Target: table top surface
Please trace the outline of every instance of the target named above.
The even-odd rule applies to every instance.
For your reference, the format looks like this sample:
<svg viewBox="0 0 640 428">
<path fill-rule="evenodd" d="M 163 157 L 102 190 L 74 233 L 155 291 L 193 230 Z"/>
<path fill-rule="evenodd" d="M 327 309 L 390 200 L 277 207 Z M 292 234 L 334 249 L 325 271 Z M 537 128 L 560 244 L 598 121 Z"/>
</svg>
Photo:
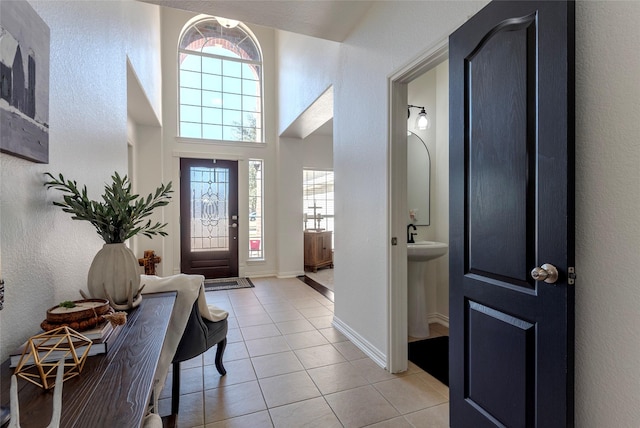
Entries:
<svg viewBox="0 0 640 428">
<path fill-rule="evenodd" d="M 65 381 L 62 396 L 62 413 L 60 427 L 123 427 L 140 426 L 147 411 L 153 388 L 157 366 L 176 297 L 176 292 L 165 293 L 145 294 L 139 306 L 127 314 L 127 322 L 120 330 L 105 354 L 88 357 L 80 375 Z M 46 427 L 51 420 L 53 392 L 43 389 L 22 379 L 18 379 L 20 411 L 20 420 L 23 427 Z M 0 366 L 1 377 L 0 400 L 2 406 L 9 406 L 10 378 L 14 370 L 10 368 L 8 359 Z"/>
</svg>

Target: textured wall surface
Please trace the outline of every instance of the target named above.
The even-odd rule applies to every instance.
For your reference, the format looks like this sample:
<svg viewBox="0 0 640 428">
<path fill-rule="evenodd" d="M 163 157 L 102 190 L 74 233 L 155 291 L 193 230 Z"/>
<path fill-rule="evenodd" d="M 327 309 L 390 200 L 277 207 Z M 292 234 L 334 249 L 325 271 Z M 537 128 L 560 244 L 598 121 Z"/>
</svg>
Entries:
<svg viewBox="0 0 640 428">
<path fill-rule="evenodd" d="M 640 119 L 640 86 L 637 81 L 640 63 L 635 40 L 640 39 L 640 30 L 636 23 L 640 16 L 640 2 L 577 1 L 576 9 L 576 263 L 578 278 L 576 287 L 576 427 L 636 427 L 640 418 L 637 398 L 640 394 L 640 328 L 640 286 L 640 228 L 637 221 L 640 208 Z M 336 215 L 340 217 L 336 235 L 336 315 L 382 351 L 386 351 L 387 269 L 387 206 L 386 160 L 387 118 L 387 76 L 448 34 L 483 5 L 476 2 L 453 3 L 386 2 L 376 5 L 340 49 L 340 61 L 334 86 L 334 167 L 340 190 L 336 198 Z M 300 51 L 299 61 L 317 65 L 315 53 Z M 313 76 L 324 76 L 323 71 L 314 70 L 306 87 L 322 87 Z M 297 96 L 281 87 L 281 104 Z M 326 64 L 327 73 L 336 65 Z"/>
<path fill-rule="evenodd" d="M 576 427 L 637 427 L 640 419 L 638 400 L 640 393 L 640 288 L 640 228 L 639 224 L 640 200 L 640 103 L 640 85 L 637 77 L 640 70 L 640 59 L 635 41 L 640 38 L 640 29 L 637 24 L 640 14 L 640 2 L 578 2 L 576 9 L 576 264 L 578 279 L 576 283 Z"/>
<path fill-rule="evenodd" d="M 59 193 L 45 191 L 43 172 L 61 173 L 87 186 L 91 197 L 97 198 L 114 171 L 127 173 L 127 136 L 126 61 L 128 56 L 134 66 L 138 65 L 148 71 L 159 59 L 158 7 L 138 2 L 72 1 L 43 2 L 30 3 L 51 29 L 50 94 L 50 163 L 46 165 L 35 164 L 0 153 L 0 243 L 2 251 L 2 274 L 6 282 L 6 306 L 0 313 L 0 359 L 4 359 L 19 344 L 38 331 L 47 309 L 62 301 L 81 298 L 78 289 L 86 289 L 86 278 L 91 261 L 103 242 L 88 222 L 73 221 L 68 214 L 51 205 L 52 200 L 59 198 Z M 143 73 L 142 83 L 156 105 L 159 79 L 154 73 Z"/>
<path fill-rule="evenodd" d="M 277 115 L 276 102 L 274 35 L 274 29 L 250 25 L 250 30 L 258 40 L 262 50 L 264 87 L 263 97 L 265 144 L 254 144 L 250 143 L 236 144 L 223 143 L 217 144 L 204 141 L 184 140 L 178 137 L 177 119 L 178 115 L 177 107 L 178 103 L 177 45 L 181 34 L 186 25 L 196 18 L 196 14 L 173 9 L 162 8 L 162 52 L 163 118 L 162 148 L 164 164 L 161 173 L 154 164 L 139 164 L 139 171 L 142 176 L 160 174 L 163 182 L 172 181 L 176 186 L 179 182 L 179 161 L 180 157 L 238 160 L 239 210 L 239 243 L 248 243 L 248 230 L 247 226 L 248 210 L 248 178 L 247 159 L 261 159 L 265 161 L 264 180 L 265 219 L 263 244 L 267 258 L 263 261 L 247 261 L 249 249 L 248 244 L 239 248 L 239 267 L 240 275 L 259 276 L 277 274 L 277 204 L 276 177 L 279 172 L 275 157 L 277 149 L 276 119 Z M 163 274 L 168 275 L 180 272 L 179 207 L 179 187 L 173 195 L 176 202 L 166 211 L 169 237 L 164 241 L 163 256 Z M 152 140 L 142 144 L 159 144 Z"/>
<path fill-rule="evenodd" d="M 576 285 L 576 427 L 636 427 L 640 418 L 640 368 L 640 309 L 640 262 L 638 214 L 640 210 L 640 115 L 638 75 L 640 64 L 636 41 L 640 38 L 640 2 L 576 2 L 576 263 L 578 278 Z M 88 185 L 96 197 L 113 170 L 126 171 L 126 54 L 132 55 L 131 64 L 144 70 L 157 60 L 157 46 L 132 48 L 130 38 L 157 43 L 155 8 L 135 2 L 32 2 L 51 30 L 50 165 L 37 165 L 0 153 L 0 239 L 3 277 L 6 281 L 6 306 L 0 313 L 0 359 L 35 331 L 46 309 L 62 300 L 77 297 L 77 289 L 84 287 L 88 266 L 102 243 L 89 225 L 69 220 L 69 216 L 49 205 L 54 195 L 46 193 L 42 185 L 44 171 L 62 172 Z M 339 49 L 332 45 L 325 65 L 317 51 L 302 49 L 305 38 L 289 34 L 277 44 L 280 51 L 296 44 L 298 74 L 283 73 L 289 79 L 280 85 L 282 114 L 268 122 L 283 129 L 333 82 L 335 101 L 334 166 L 340 192 L 335 203 L 340 221 L 336 237 L 336 315 L 384 354 L 388 342 L 387 313 L 387 200 L 388 76 L 443 38 L 482 6 L 483 2 L 390 2 L 378 4 Z M 157 75 L 138 72 L 152 103 L 157 106 Z M 272 155 L 257 151 L 249 154 L 273 160 Z M 175 72 L 175 62 L 168 63 L 162 72 Z M 174 82 L 164 87 L 164 93 L 175 90 Z M 174 160 L 168 151 L 165 161 L 169 167 Z M 275 183 L 267 190 L 276 195 Z"/>
</svg>

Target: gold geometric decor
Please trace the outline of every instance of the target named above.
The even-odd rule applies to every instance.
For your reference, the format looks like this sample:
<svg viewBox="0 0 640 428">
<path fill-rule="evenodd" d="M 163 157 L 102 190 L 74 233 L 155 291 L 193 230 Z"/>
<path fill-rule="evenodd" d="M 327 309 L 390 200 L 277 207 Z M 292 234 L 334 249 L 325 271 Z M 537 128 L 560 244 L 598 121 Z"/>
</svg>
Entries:
<svg viewBox="0 0 640 428">
<path fill-rule="evenodd" d="M 64 371 L 63 382 L 80 374 L 86 360 L 92 341 L 69 327 L 65 326 L 31 337 L 28 341 L 16 368 L 15 375 L 47 390 L 55 386 L 56 369 L 64 358 Z"/>
</svg>

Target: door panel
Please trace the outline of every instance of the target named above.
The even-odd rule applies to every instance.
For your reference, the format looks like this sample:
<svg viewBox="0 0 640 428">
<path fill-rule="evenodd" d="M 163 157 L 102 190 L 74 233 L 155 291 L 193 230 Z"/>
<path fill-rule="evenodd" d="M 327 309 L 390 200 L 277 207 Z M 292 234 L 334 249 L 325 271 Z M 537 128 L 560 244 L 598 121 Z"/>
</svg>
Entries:
<svg viewBox="0 0 640 428">
<path fill-rule="evenodd" d="M 238 231 L 237 162 L 206 159 L 181 159 L 181 272 L 192 274 L 201 274 L 208 278 L 225 278 L 238 276 L 238 247 L 237 243 Z"/>
<path fill-rule="evenodd" d="M 573 279 L 569 273 L 574 264 L 573 161 L 574 92 L 573 69 L 574 3 L 554 2 L 492 2 L 450 36 L 450 399 L 452 427 L 573 427 L 573 370 L 574 298 Z M 558 268 L 560 278 L 553 284 L 534 280 L 530 273 L 532 269 L 548 262 Z"/>
</svg>

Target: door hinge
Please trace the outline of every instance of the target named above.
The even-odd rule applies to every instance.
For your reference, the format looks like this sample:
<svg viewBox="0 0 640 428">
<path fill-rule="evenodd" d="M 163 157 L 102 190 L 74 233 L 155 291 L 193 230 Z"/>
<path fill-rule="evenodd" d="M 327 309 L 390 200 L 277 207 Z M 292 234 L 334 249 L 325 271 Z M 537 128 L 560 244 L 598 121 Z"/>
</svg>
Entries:
<svg viewBox="0 0 640 428">
<path fill-rule="evenodd" d="M 575 283 L 576 275 L 575 271 L 575 267 L 568 267 L 568 284 L 570 285 L 574 285 Z"/>
<path fill-rule="evenodd" d="M 393 246 L 397 245 L 397 237 L 392 237 L 391 240 L 391 245 Z"/>
</svg>

